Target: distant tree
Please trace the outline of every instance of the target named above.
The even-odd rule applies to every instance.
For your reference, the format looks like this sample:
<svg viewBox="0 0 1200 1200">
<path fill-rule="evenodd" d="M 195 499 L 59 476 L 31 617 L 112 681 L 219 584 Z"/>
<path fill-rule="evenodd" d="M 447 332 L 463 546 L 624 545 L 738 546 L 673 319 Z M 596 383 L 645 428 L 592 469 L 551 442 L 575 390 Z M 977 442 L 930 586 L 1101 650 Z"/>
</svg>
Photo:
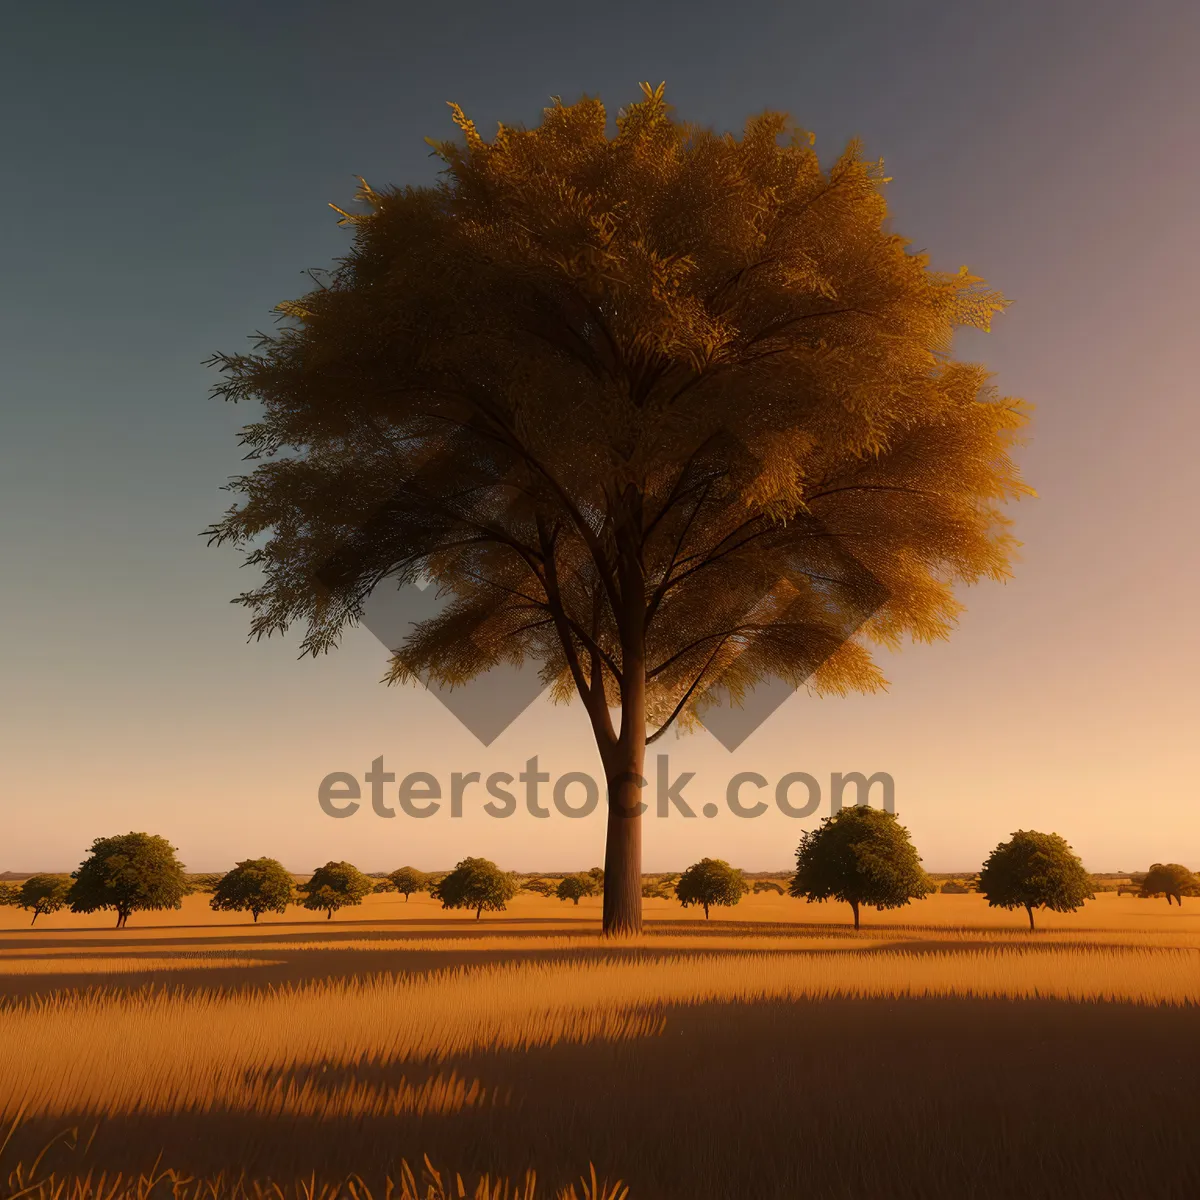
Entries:
<svg viewBox="0 0 1200 1200">
<path fill-rule="evenodd" d="M 595 894 L 597 888 L 593 877 L 589 874 L 573 874 L 562 879 L 556 889 L 555 894 L 560 901 L 572 900 L 577 907 L 580 899 Z"/>
<path fill-rule="evenodd" d="M 957 880 L 952 879 L 942 883 L 940 890 L 943 894 L 968 894 L 971 890 L 969 886 Z"/>
<path fill-rule="evenodd" d="M 410 866 L 404 866 L 390 873 L 387 877 L 392 889 L 403 895 L 407 904 L 410 894 L 428 891 L 431 885 L 426 874 Z"/>
<path fill-rule="evenodd" d="M 490 142 L 456 105 L 460 141 L 433 144 L 446 169 L 434 187 L 360 188 L 358 210 L 342 215 L 355 240 L 328 281 L 278 308 L 285 320 L 247 353 L 217 355 L 218 395 L 260 408 L 241 434 L 254 470 L 228 485 L 238 500 L 210 536 L 245 549 L 264 576 L 242 597 L 257 637 L 305 626 L 303 652 L 321 655 L 360 619 L 371 592 L 431 577 L 453 600 L 397 645 L 390 680 L 462 685 L 501 662 L 536 662 L 562 700 L 574 692 L 584 706 L 607 782 L 604 932 L 640 930 L 641 789 L 647 746 L 677 722 L 693 727 L 705 710 L 770 679 L 823 692 L 876 691 L 884 682 L 868 647 L 948 635 L 960 607 L 957 585 L 1006 575 L 1013 541 L 1000 505 L 1024 491 L 1009 451 L 1026 420 L 1023 405 L 994 391 L 988 371 L 952 356 L 956 328 L 984 330 L 1006 302 L 967 271 L 940 273 L 890 227 L 881 163 L 863 160 L 857 144 L 823 164 L 808 137 L 779 112 L 755 114 L 739 137 L 675 119 L 659 86 L 611 119 L 596 97 L 550 108 L 537 128 L 502 127 Z"/>
<path fill-rule="evenodd" d="M 644 877 L 642 884 L 642 894 L 644 898 L 675 899 L 675 887 L 680 877 L 678 873 L 668 873 L 670 874 L 657 875 Z"/>
<path fill-rule="evenodd" d="M 879 910 L 901 907 L 932 892 L 934 886 L 920 866 L 920 860 L 907 832 L 893 814 L 875 808 L 852 806 L 823 821 L 819 827 L 803 834 L 796 855 L 796 871 L 790 886 L 789 894 L 812 901 L 833 899 L 850 904 L 856 931 L 860 926 L 860 905 L 873 905 Z"/>
<path fill-rule="evenodd" d="M 373 881 L 350 863 L 343 861 L 330 861 L 315 871 L 310 879 L 296 890 L 303 894 L 301 903 L 305 908 L 314 911 L 325 911 L 329 920 L 341 908 L 360 905 L 362 900 L 374 890 Z"/>
<path fill-rule="evenodd" d="M 11 906 L 17 906 L 17 898 L 19 885 L 6 882 L 0 882 L 0 907 Z"/>
<path fill-rule="evenodd" d="M 517 893 L 519 886 L 515 876 L 502 870 L 488 859 L 468 857 L 460 861 L 453 870 L 436 885 L 431 895 L 447 909 L 474 909 L 478 920 L 483 911 L 504 911 L 507 904 Z"/>
<path fill-rule="evenodd" d="M 291 876 L 279 862 L 270 857 L 239 861 L 232 870 L 220 877 L 209 905 L 215 911 L 251 911 L 255 924 L 263 912 L 284 913 L 293 899 L 294 882 Z"/>
<path fill-rule="evenodd" d="M 1200 892 L 1200 879 L 1186 867 L 1177 863 L 1154 863 L 1141 883 L 1141 894 L 1145 897 L 1165 895 L 1169 906 L 1173 900 L 1181 906 L 1183 895 L 1193 896 Z"/>
<path fill-rule="evenodd" d="M 123 835 L 96 839 L 90 848 L 89 855 L 74 874 L 69 899 L 73 912 L 86 912 L 111 909 L 117 912 L 116 928 L 123 928 L 134 911 L 181 909 L 183 898 L 189 891 L 185 870 L 176 857 L 176 850 L 163 837 L 142 832 L 131 832 Z"/>
<path fill-rule="evenodd" d="M 33 913 L 31 925 L 35 923 L 38 916 L 55 912 L 66 906 L 69 901 L 72 880 L 67 876 L 48 874 L 35 874 L 11 890 L 11 897 L 6 901 L 12 905 Z"/>
<path fill-rule="evenodd" d="M 722 860 L 704 858 L 684 871 L 675 886 L 675 896 L 683 906 L 698 905 L 703 908 L 705 919 L 709 918 L 709 906 L 732 906 L 738 904 L 749 888 L 741 872 Z"/>
<path fill-rule="evenodd" d="M 1001 843 L 991 852 L 981 871 L 979 889 L 991 906 L 1009 909 L 1026 908 L 1031 931 L 1035 928 L 1034 908 L 1044 908 L 1058 912 L 1073 912 L 1080 908 L 1085 900 L 1094 898 L 1091 878 L 1062 836 L 1034 831 L 1015 831 L 1008 842 Z"/>
<path fill-rule="evenodd" d="M 557 894 L 558 885 L 552 881 L 539 877 L 523 880 L 519 889 L 547 897 Z"/>
<path fill-rule="evenodd" d="M 768 892 L 782 895 L 786 894 L 785 888 L 780 884 L 774 881 L 768 880 L 759 880 L 754 882 L 752 889 L 754 894 L 758 894 Z"/>
<path fill-rule="evenodd" d="M 186 878 L 189 894 L 204 893 L 213 893 L 224 876 L 219 873 L 188 873 Z"/>
</svg>

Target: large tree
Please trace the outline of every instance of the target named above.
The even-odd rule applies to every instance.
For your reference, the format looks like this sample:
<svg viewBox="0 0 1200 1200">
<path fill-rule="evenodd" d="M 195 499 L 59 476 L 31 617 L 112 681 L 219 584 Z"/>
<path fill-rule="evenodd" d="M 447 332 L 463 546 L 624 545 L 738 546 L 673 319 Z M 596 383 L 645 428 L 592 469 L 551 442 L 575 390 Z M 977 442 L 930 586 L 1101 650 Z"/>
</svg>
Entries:
<svg viewBox="0 0 1200 1200">
<path fill-rule="evenodd" d="M 1013 832 L 1009 841 L 1000 843 L 984 863 L 979 876 L 979 889 L 990 906 L 1026 910 L 1031 931 L 1035 929 L 1034 910 L 1041 907 L 1058 912 L 1074 912 L 1088 899 L 1094 898 L 1093 880 L 1067 842 L 1058 834 L 1027 830 Z"/>
<path fill-rule="evenodd" d="M 892 813 L 859 805 L 843 809 L 803 835 L 796 853 L 796 869 L 788 894 L 811 901 L 838 900 L 851 905 L 855 929 L 860 929 L 860 907 L 865 904 L 881 910 L 905 906 L 913 899 L 923 898 L 933 890 L 934 885 L 920 866 L 920 860 L 907 831 Z"/>
<path fill-rule="evenodd" d="M 84 912 L 111 909 L 117 913 L 116 928 L 123 928 L 134 911 L 179 909 L 190 889 L 182 864 L 177 860 L 175 848 L 163 837 L 142 832 L 131 832 L 124 835 L 95 839 L 88 856 L 74 874 L 69 897 L 73 912 Z"/>
<path fill-rule="evenodd" d="M 244 548 L 263 580 L 241 597 L 258 638 L 302 624 L 304 652 L 326 653 L 361 616 L 372 591 L 432 579 L 450 602 L 396 648 L 389 679 L 459 685 L 502 662 L 536 661 L 556 700 L 578 695 L 588 716 L 609 788 L 603 924 L 608 934 L 638 931 L 645 748 L 676 722 L 689 727 L 715 705 L 738 704 L 757 683 L 774 680 L 820 692 L 874 691 L 885 682 L 867 647 L 946 636 L 959 611 L 954 585 L 1007 574 L 1012 543 L 1001 502 L 1024 491 L 1009 451 L 1026 418 L 1021 403 L 997 395 L 984 368 L 951 357 L 955 328 L 985 329 L 1005 301 L 966 270 L 944 275 L 888 228 L 882 169 L 852 145 L 826 169 L 807 136 L 777 112 L 751 118 L 739 139 L 675 121 L 660 89 L 643 85 L 644 99 L 619 113 L 612 137 L 599 99 L 548 108 L 535 129 L 501 128 L 490 142 L 452 105 L 464 141 L 433 144 L 446 166 L 438 186 L 360 190 L 349 255 L 304 298 L 279 305 L 280 325 L 246 354 L 217 354 L 219 396 L 262 406 L 242 438 L 256 467 L 229 485 L 239 498 L 209 536 Z"/>
</svg>

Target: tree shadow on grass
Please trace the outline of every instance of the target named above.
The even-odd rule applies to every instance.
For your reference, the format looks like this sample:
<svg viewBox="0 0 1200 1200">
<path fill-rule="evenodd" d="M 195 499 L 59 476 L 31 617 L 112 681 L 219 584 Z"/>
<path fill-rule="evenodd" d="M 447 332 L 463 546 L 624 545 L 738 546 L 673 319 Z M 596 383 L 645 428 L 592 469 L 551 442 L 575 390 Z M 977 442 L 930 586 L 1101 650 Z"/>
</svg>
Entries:
<svg viewBox="0 0 1200 1200">
<path fill-rule="evenodd" d="M 318 1063 L 258 1078 L 277 1087 L 295 1084 L 332 1099 L 354 1084 L 370 1093 L 452 1072 L 495 1092 L 500 1101 L 449 1113 L 292 1117 L 220 1109 L 155 1116 L 108 1117 L 97 1130 L 86 1164 L 96 1169 L 144 1169 L 161 1150 L 163 1164 L 189 1172 L 235 1171 L 283 1177 L 359 1174 L 376 1179 L 402 1157 L 418 1163 L 422 1154 L 463 1173 L 489 1170 L 517 1176 L 534 1166 L 545 1183 L 562 1183 L 594 1162 L 599 1173 L 627 1180 L 633 1200 L 860 1197 L 864 1200 L 1124 1196 L 1193 1197 L 1200 1181 L 1194 1132 L 1200 1123 L 1200 1025 L 1195 1010 L 1122 1004 L 923 998 L 712 1004 L 667 1008 L 661 1035 L 449 1057 L 442 1062 L 373 1063 L 347 1069 Z M 93 1122 L 81 1117 L 29 1122 L 8 1152 L 27 1156 L 66 1124 Z M 51 1166 L 71 1170 L 69 1158 L 56 1153 Z"/>
</svg>

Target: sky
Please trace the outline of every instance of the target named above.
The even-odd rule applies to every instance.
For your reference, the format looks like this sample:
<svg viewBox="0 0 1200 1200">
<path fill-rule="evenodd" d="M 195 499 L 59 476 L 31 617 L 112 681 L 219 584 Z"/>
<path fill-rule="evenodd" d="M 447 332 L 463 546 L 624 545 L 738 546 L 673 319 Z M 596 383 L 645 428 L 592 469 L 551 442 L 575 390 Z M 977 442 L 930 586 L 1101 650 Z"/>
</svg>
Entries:
<svg viewBox="0 0 1200 1200">
<path fill-rule="evenodd" d="M 1031 441 L 1019 458 L 1039 497 L 1014 506 L 1022 557 L 1011 580 L 964 591 L 968 610 L 951 640 L 884 657 L 888 693 L 840 700 L 797 694 L 732 754 L 705 733 L 657 744 L 696 815 L 646 819 L 645 869 L 678 869 L 707 854 L 753 871 L 788 867 L 800 834 L 828 813 L 832 772 L 886 772 L 895 780 L 895 807 L 931 871 L 971 870 L 1015 828 L 1059 831 L 1093 870 L 1133 870 L 1167 859 L 1200 868 L 1200 790 L 1197 786 L 1197 434 L 1194 291 L 1200 260 L 1200 161 L 1193 149 L 1200 94 L 1200 8 L 1193 0 L 801 3 L 456 3 L 38 3 L 0 2 L 0 271 L 0 870 L 72 870 L 95 837 L 136 829 L 166 835 L 194 871 L 270 854 L 298 872 L 343 857 L 368 870 L 446 867 L 470 853 L 518 870 L 575 870 L 603 861 L 603 817 L 489 817 L 471 792 L 460 816 L 325 815 L 317 791 L 330 772 L 431 773 L 448 792 L 451 772 L 520 773 L 533 756 L 548 775 L 599 771 L 582 709 L 539 701 L 486 748 L 423 690 L 383 688 L 384 649 L 360 628 L 330 657 L 298 660 L 298 638 L 246 644 L 246 613 L 227 601 L 252 582 L 233 551 L 208 548 L 199 534 L 229 503 L 220 487 L 241 468 L 235 433 L 252 415 L 210 398 L 209 354 L 237 349 L 348 244 L 327 203 L 346 204 L 360 174 L 375 184 L 431 183 L 437 174 L 424 138 L 454 136 L 446 101 L 458 101 L 485 133 L 501 122 L 535 124 L 550 98 L 600 94 L 612 112 L 663 79 L 680 117 L 726 130 L 766 107 L 788 111 L 832 158 L 852 136 L 887 164 L 893 226 L 944 269 L 967 264 L 1014 299 L 991 333 L 961 341 L 960 352 L 994 369 L 1000 389 L 1037 406 Z M 823 785 L 813 816 L 739 818 L 724 805 L 727 782 L 741 771 L 769 780 L 804 771 Z"/>
</svg>

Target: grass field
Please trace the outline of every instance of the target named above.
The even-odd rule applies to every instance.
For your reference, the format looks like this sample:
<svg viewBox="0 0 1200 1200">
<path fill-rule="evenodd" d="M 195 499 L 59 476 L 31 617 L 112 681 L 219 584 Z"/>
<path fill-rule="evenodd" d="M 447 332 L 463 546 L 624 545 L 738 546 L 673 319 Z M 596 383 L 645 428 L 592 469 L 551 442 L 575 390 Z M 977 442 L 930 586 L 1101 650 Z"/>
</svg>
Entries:
<svg viewBox="0 0 1200 1200">
<path fill-rule="evenodd" d="M 93 1173 L 81 1195 L 107 1195 L 117 1171 L 125 1186 L 159 1160 L 160 1191 L 219 1196 L 237 1179 L 307 1181 L 298 1194 L 349 1195 L 337 1182 L 355 1173 L 378 1193 L 424 1155 L 464 1175 L 522 1180 L 535 1169 L 547 1197 L 589 1171 L 628 1183 L 630 1200 L 675 1197 L 1195 1196 L 1200 1177 L 1200 901 L 1177 907 L 1105 893 L 1074 915 L 1039 914 L 1039 931 L 1029 933 L 1024 914 L 990 910 L 977 895 L 938 895 L 898 911 L 865 914 L 861 933 L 849 929 L 849 909 L 762 894 L 704 921 L 666 901 L 647 900 L 647 934 L 615 948 L 598 937 L 598 900 L 572 906 L 524 893 L 500 916 L 447 913 L 423 896 L 378 895 L 326 922 L 297 909 L 253 923 L 209 910 L 204 896 L 189 897 L 182 911 L 136 915 L 126 930 L 111 930 L 107 916 L 49 915 L 28 929 L 25 914 L 0 907 L 0 1120 L 13 1131 L 0 1163 L 11 1195 L 41 1178 L 41 1195 Z M 73 1126 L 81 1144 L 57 1142 L 33 1170 L 37 1150 Z"/>
</svg>

